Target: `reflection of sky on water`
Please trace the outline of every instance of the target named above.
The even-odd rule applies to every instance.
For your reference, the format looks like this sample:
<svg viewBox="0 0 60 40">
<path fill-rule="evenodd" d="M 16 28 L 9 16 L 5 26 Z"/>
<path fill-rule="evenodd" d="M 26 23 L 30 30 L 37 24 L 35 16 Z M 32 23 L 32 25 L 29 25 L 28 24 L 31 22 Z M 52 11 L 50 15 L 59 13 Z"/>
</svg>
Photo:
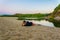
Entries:
<svg viewBox="0 0 60 40">
<path fill-rule="evenodd" d="M 54 24 L 51 22 L 45 20 L 37 21 L 33 21 L 35 20 L 31 21 L 36 24 L 44 25 L 45 26 L 54 27 Z"/>
</svg>

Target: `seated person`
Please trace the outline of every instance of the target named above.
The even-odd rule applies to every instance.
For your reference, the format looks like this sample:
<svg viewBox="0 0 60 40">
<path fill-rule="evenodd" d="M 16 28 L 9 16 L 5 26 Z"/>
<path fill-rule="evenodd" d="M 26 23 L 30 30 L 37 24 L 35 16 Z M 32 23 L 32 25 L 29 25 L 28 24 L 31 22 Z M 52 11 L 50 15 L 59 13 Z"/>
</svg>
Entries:
<svg viewBox="0 0 60 40">
<path fill-rule="evenodd" d="M 21 25 L 26 26 L 32 26 L 34 24 L 31 22 L 27 21 L 23 21 L 23 24 Z"/>
</svg>

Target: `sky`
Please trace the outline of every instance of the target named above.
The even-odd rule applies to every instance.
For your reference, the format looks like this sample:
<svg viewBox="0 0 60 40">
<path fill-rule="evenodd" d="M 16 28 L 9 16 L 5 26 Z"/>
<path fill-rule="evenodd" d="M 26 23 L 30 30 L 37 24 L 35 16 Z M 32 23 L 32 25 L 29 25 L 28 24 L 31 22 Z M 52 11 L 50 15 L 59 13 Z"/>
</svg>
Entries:
<svg viewBox="0 0 60 40">
<path fill-rule="evenodd" d="M 60 0 L 0 0 L 0 14 L 9 14 L 22 13 L 48 13 L 52 12 L 57 5 L 60 4 Z"/>
</svg>

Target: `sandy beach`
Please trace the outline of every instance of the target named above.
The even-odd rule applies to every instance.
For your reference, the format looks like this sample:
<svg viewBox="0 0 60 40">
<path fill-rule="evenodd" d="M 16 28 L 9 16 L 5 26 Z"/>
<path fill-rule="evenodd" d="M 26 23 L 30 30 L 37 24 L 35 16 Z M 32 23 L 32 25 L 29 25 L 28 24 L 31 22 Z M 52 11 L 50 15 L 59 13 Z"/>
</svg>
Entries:
<svg viewBox="0 0 60 40">
<path fill-rule="evenodd" d="M 17 17 L 0 17 L 0 40 L 60 40 L 60 28 L 53 27 L 39 26 L 32 26 L 28 27 L 22 26 L 22 20 L 17 20 Z"/>
</svg>

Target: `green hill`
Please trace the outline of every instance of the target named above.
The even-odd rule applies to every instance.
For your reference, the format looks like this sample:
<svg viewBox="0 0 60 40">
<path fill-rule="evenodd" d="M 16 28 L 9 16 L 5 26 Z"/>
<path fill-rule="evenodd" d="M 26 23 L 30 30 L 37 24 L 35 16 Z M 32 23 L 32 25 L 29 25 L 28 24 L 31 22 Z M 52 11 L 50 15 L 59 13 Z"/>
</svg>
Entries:
<svg viewBox="0 0 60 40">
<path fill-rule="evenodd" d="M 55 26 L 60 27 L 60 3 L 49 16 L 49 21 L 53 22 Z"/>
<path fill-rule="evenodd" d="M 60 16 L 60 3 L 54 10 L 51 14 L 50 17 L 53 17 Z"/>
</svg>

